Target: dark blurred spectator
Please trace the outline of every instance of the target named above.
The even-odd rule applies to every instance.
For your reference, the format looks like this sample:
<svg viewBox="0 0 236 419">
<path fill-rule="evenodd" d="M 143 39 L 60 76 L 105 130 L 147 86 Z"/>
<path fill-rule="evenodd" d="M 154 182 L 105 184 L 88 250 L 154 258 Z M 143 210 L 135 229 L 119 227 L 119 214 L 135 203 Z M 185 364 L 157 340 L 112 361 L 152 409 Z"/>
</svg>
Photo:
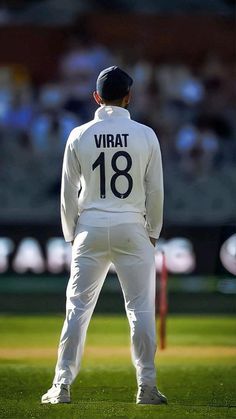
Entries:
<svg viewBox="0 0 236 419">
<path fill-rule="evenodd" d="M 217 55 L 210 53 L 206 58 L 200 69 L 200 73 L 202 80 L 204 84 L 206 94 L 205 96 L 205 100 L 203 104 L 203 110 L 205 109 L 207 111 L 211 110 L 212 113 L 223 112 L 225 111 L 225 105 L 227 108 L 230 104 L 230 98 L 232 94 L 233 90 L 235 94 L 235 82 L 234 78 L 230 74 L 230 66 L 226 63 Z M 233 80 L 234 85 L 234 89 L 231 86 Z"/>
<path fill-rule="evenodd" d="M 174 63 L 170 64 L 163 64 L 158 67 L 156 77 L 162 93 L 168 101 L 173 101 L 182 102 L 189 106 L 194 105 L 202 101 L 204 96 L 204 88 L 201 80 L 194 76 L 189 67 L 187 67 L 185 63 Z"/>
<path fill-rule="evenodd" d="M 216 155 L 219 150 L 219 140 L 216 134 L 208 127 L 201 128 L 196 126 L 190 125 L 184 125 L 180 130 L 177 135 L 176 142 L 176 149 L 178 153 L 180 161 L 180 169 L 187 175 L 196 177 L 208 172 L 214 165 Z"/>
<path fill-rule="evenodd" d="M 27 132 L 32 120 L 34 111 L 33 107 L 32 98 L 32 93 L 30 89 L 18 89 L 9 90 L 2 105 L 5 107 L 4 112 L 2 108 L 1 120 L 0 118 L 2 128 L 3 127 L 20 132 L 25 133 Z"/>
<path fill-rule="evenodd" d="M 20 65 L 7 65 L 0 68 L 0 127 L 26 133 L 27 131 L 33 115 L 33 93 L 29 75 L 26 68 Z"/>
<path fill-rule="evenodd" d="M 82 120 L 73 113 L 69 112 L 64 109 L 65 98 L 65 94 L 62 87 L 58 84 L 53 83 L 40 87 L 38 103 L 38 109 L 32 122 L 30 130 L 30 133 L 35 149 L 39 151 L 51 151 L 55 153 L 64 151 L 65 143 L 71 130 L 76 126 L 82 123 Z"/>
<path fill-rule="evenodd" d="M 89 37 L 86 34 L 80 33 L 72 37 L 69 41 L 68 49 L 61 58 L 59 64 L 59 71 L 66 95 L 67 101 L 65 105 L 65 109 L 78 114 L 81 119 L 85 120 L 89 119 L 94 108 L 93 102 L 91 99 L 91 95 L 95 87 L 96 78 L 98 73 L 104 68 L 114 64 L 114 59 L 109 51 L 104 46 L 97 44 Z"/>
</svg>

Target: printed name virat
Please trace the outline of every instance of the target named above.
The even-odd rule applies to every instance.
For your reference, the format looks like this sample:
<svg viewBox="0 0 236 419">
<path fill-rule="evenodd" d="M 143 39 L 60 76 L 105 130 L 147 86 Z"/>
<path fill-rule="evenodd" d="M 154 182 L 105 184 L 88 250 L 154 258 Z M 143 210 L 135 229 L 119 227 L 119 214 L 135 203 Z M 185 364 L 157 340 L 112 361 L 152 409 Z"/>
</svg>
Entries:
<svg viewBox="0 0 236 419">
<path fill-rule="evenodd" d="M 104 148 L 123 147 L 127 147 L 127 142 L 129 134 L 118 133 L 116 134 L 98 134 L 100 135 L 95 134 L 94 136 L 96 147 L 99 148 L 103 147 Z"/>
</svg>

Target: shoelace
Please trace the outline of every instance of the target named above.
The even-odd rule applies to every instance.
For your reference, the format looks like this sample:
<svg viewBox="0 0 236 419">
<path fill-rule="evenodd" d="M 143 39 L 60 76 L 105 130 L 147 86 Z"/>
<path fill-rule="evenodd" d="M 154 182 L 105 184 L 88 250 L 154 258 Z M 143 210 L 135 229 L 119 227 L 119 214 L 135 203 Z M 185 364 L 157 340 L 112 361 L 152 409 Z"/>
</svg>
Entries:
<svg viewBox="0 0 236 419">
<path fill-rule="evenodd" d="M 141 386 L 140 391 L 140 395 L 143 395 L 148 388 L 147 386 Z M 157 388 L 155 387 L 153 387 L 150 391 L 151 395 L 152 393 L 155 394 L 159 395 L 158 392 Z"/>
<path fill-rule="evenodd" d="M 159 390 L 158 392 L 157 388 L 153 387 L 151 391 L 151 396 L 154 396 L 152 397 L 156 396 L 160 397 Z"/>
<path fill-rule="evenodd" d="M 156 387 L 153 387 L 150 391 L 150 395 L 152 398 L 156 396 L 158 397 L 162 397 L 161 396 L 159 392 Z M 140 396 L 142 397 L 147 389 L 147 387 L 143 387 L 145 386 L 141 387 L 140 392 Z"/>
</svg>

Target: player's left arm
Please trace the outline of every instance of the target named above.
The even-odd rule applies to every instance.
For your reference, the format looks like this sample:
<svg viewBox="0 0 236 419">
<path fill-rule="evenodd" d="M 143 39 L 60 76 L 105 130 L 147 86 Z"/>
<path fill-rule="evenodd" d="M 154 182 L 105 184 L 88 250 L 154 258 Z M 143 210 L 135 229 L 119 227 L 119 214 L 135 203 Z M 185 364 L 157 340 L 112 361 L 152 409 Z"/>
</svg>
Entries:
<svg viewBox="0 0 236 419">
<path fill-rule="evenodd" d="M 73 242 L 74 238 L 76 225 L 78 220 L 78 192 L 80 185 L 80 180 L 81 170 L 80 166 L 74 147 L 73 141 L 71 141 L 71 136 L 73 136 L 73 130 L 67 142 L 65 150 L 63 162 L 62 174 L 61 191 L 61 216 L 62 228 L 65 239 L 68 242 Z"/>
<path fill-rule="evenodd" d="M 152 245 L 155 247 L 156 243 L 156 239 L 157 238 L 149 237 L 150 240 Z"/>
<path fill-rule="evenodd" d="M 149 134 L 149 138 L 151 145 L 151 153 L 148 165 L 146 172 L 145 180 L 146 194 L 146 226 L 150 239 L 152 238 L 153 240 L 158 239 L 160 234 L 163 222 L 163 207 L 164 197 L 163 178 L 163 174 L 161 152 L 159 142 L 153 130 L 150 129 Z"/>
</svg>

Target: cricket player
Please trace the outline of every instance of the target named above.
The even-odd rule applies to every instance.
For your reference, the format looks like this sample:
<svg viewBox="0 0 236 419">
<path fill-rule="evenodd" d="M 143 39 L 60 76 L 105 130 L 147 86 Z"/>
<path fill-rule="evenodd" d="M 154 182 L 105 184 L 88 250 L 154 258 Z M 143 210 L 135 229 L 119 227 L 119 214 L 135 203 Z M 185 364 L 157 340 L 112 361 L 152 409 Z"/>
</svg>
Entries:
<svg viewBox="0 0 236 419">
<path fill-rule="evenodd" d="M 127 109 L 131 96 L 130 89 L 133 82 L 132 78 L 116 65 L 105 69 L 99 74 L 93 96 L 99 106 L 92 121 L 74 129 L 69 136 L 65 150 L 62 175 L 61 198 L 61 217 L 64 236 L 66 241 L 72 244 L 71 273 L 67 288 L 66 317 L 62 331 L 58 351 L 58 358 L 52 387 L 42 396 L 41 403 L 70 403 L 70 386 L 79 372 L 87 329 L 100 292 L 111 263 L 115 266 L 124 296 L 126 312 L 130 324 L 132 357 L 136 372 L 138 389 L 136 403 L 141 404 L 158 404 L 167 403 L 167 398 L 156 388 L 156 374 L 154 362 L 156 347 L 155 324 L 155 269 L 154 248 L 162 227 L 163 205 L 163 179 L 160 147 L 156 136 L 152 129 L 131 119 Z"/>
</svg>

